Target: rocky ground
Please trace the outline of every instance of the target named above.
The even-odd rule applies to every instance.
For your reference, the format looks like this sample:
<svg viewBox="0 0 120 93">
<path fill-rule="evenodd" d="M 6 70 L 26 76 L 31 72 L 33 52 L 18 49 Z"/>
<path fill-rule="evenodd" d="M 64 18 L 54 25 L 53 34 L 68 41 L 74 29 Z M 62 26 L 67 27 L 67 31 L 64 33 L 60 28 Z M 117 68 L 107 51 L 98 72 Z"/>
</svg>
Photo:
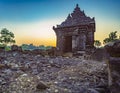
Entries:
<svg viewBox="0 0 120 93">
<path fill-rule="evenodd" d="M 107 64 L 106 66 L 105 62 L 99 62 L 88 60 L 82 60 L 78 58 L 72 57 L 73 58 L 61 57 L 48 57 L 50 56 L 43 57 L 40 55 L 26 53 L 26 54 L 18 52 L 10 52 L 6 53 L 6 55 L 8 57 L 4 57 L 3 53 L 0 53 L 0 93 L 109 93 L 109 89 L 107 87 Z"/>
</svg>

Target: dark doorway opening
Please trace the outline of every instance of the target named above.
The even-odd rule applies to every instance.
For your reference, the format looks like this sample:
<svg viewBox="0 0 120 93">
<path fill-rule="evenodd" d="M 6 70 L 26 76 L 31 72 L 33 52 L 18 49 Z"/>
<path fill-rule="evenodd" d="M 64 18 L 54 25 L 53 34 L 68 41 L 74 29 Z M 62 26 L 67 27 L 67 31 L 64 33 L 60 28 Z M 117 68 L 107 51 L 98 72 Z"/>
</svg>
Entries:
<svg viewBox="0 0 120 93">
<path fill-rule="evenodd" d="M 64 52 L 72 52 L 72 36 L 66 36 L 65 39 L 65 45 Z"/>
</svg>

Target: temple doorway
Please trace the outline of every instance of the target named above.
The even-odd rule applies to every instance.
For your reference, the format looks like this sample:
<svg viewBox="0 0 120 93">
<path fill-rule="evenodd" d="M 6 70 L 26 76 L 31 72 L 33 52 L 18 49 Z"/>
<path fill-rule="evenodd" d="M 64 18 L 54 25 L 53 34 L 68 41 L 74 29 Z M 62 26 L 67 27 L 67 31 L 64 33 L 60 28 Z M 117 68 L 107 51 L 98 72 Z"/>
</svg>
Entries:
<svg viewBox="0 0 120 93">
<path fill-rule="evenodd" d="M 64 52 L 72 52 L 72 36 L 65 36 L 65 45 Z"/>
</svg>

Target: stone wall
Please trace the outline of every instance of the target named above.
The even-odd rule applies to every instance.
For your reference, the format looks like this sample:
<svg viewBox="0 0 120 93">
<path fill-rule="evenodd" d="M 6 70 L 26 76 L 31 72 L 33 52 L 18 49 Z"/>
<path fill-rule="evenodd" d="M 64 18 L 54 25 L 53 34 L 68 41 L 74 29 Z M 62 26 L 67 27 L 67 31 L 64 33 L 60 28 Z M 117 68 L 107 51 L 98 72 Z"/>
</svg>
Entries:
<svg viewBox="0 0 120 93">
<path fill-rule="evenodd" d="M 93 52 L 92 54 L 91 52 L 91 58 L 92 60 L 101 61 L 105 60 L 107 56 L 106 52 L 104 48 L 97 48 L 99 49 L 95 49 Z"/>
<path fill-rule="evenodd" d="M 108 83 L 111 93 L 120 93 L 120 40 L 116 40 L 118 41 L 112 42 L 110 43 L 105 46 L 106 51 L 109 55 L 109 58 L 107 59 L 108 69 L 108 80 L 109 82 Z"/>
<path fill-rule="evenodd" d="M 108 81 L 109 85 L 110 88 L 111 92 L 112 93 L 120 93 L 120 58 L 110 57 L 109 61 L 108 62 L 109 66 L 108 64 L 109 68 L 108 69 L 108 75 L 109 83 Z"/>
</svg>

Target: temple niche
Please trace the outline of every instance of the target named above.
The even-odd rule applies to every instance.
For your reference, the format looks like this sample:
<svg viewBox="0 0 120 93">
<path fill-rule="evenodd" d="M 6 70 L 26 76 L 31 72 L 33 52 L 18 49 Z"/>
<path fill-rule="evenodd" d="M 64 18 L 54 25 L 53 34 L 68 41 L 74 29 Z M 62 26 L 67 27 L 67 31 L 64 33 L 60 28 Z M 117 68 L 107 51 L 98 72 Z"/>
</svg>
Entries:
<svg viewBox="0 0 120 93">
<path fill-rule="evenodd" d="M 56 46 L 58 51 L 62 53 L 71 52 L 84 51 L 88 48 L 93 48 L 94 46 L 94 39 L 95 25 L 95 21 L 94 17 L 92 18 L 89 17 L 85 15 L 84 11 L 81 11 L 81 10 L 78 5 L 79 4 L 77 4 L 73 12 L 74 13 L 69 14 L 66 20 L 59 25 L 58 24 L 55 28 L 55 26 L 53 26 L 53 30 L 55 31 L 57 39 Z"/>
</svg>

